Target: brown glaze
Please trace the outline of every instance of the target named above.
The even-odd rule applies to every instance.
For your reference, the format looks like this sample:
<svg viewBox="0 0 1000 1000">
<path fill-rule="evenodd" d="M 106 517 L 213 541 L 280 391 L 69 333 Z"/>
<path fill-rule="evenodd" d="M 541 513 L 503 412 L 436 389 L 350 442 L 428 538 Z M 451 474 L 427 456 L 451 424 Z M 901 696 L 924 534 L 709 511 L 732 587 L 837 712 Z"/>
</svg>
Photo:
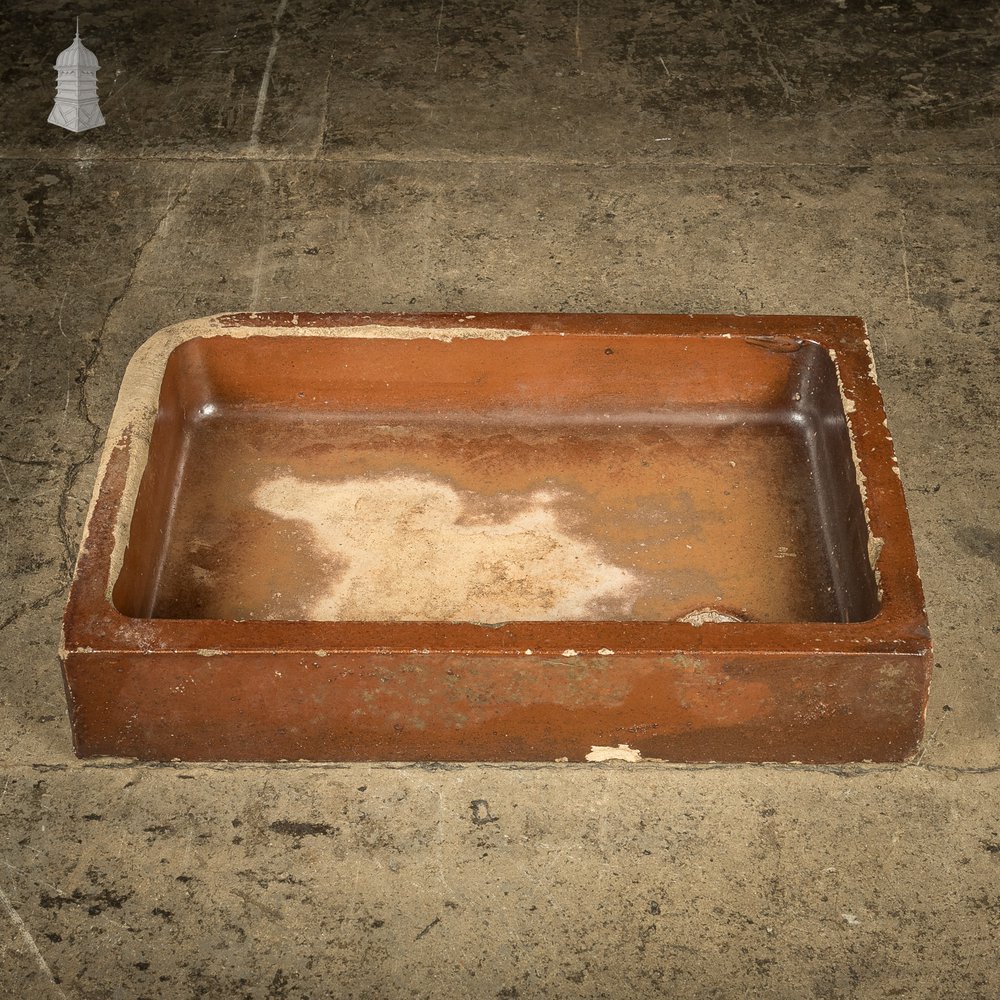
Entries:
<svg viewBox="0 0 1000 1000">
<path fill-rule="evenodd" d="M 581 760 L 592 746 L 627 744 L 647 757 L 675 760 L 901 760 L 921 738 L 931 651 L 905 505 L 861 322 L 842 318 L 511 315 L 329 316 L 258 314 L 218 317 L 180 340 L 161 366 L 155 417 L 119 426 L 107 449 L 66 614 L 63 660 L 77 751 L 154 759 Z M 379 339 L 347 329 L 373 325 L 442 331 L 465 327 L 466 339 Z M 150 442 L 133 508 L 128 483 L 141 440 Z M 680 619 L 700 609 L 740 620 L 694 626 Z M 507 339 L 475 337 L 476 329 L 519 332 Z M 115 534 L 129 540 L 117 572 Z"/>
</svg>

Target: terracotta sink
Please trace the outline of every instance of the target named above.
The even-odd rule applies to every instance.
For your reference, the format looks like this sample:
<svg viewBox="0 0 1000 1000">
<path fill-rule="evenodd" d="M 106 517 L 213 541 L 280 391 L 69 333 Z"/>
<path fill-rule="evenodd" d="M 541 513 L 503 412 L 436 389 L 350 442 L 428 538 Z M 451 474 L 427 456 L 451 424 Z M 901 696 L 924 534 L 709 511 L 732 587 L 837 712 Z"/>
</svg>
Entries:
<svg viewBox="0 0 1000 1000">
<path fill-rule="evenodd" d="M 903 760 L 921 738 L 931 663 L 930 643 L 905 503 L 862 322 L 850 318 L 585 315 L 358 315 L 242 314 L 196 321 L 159 332 L 135 355 L 126 374 L 108 436 L 66 613 L 62 657 L 77 753 L 204 760 L 555 760 L 794 761 Z"/>
</svg>

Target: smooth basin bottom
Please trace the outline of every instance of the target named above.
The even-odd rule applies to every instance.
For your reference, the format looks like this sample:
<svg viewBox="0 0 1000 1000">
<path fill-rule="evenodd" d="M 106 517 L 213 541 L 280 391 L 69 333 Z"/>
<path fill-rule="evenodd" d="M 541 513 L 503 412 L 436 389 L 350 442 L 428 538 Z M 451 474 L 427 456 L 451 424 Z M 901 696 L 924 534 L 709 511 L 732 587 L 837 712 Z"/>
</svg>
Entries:
<svg viewBox="0 0 1000 1000">
<path fill-rule="evenodd" d="M 234 409 L 200 421 L 187 431 L 160 573 L 143 614 L 163 618 L 482 621 L 595 619 L 672 620 L 708 607 L 748 622 L 839 621 L 844 616 L 833 578 L 805 429 L 789 422 L 755 420 L 712 426 L 634 422 L 519 423 L 513 420 L 406 420 L 404 414 L 387 423 Z"/>
</svg>

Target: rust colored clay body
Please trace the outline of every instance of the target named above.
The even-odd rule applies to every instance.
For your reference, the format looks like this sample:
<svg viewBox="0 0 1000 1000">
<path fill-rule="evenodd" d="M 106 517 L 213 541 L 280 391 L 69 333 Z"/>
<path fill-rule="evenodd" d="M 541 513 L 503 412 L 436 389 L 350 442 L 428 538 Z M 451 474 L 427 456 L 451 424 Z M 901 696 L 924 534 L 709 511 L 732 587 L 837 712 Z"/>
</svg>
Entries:
<svg viewBox="0 0 1000 1000">
<path fill-rule="evenodd" d="M 112 420 L 65 617 L 62 658 L 77 753 L 199 760 L 584 760 L 611 756 L 682 761 L 905 760 L 921 738 L 931 662 L 930 645 L 906 508 L 863 325 L 849 318 L 508 314 L 479 316 L 243 314 L 197 321 L 157 333 L 131 361 Z"/>
</svg>

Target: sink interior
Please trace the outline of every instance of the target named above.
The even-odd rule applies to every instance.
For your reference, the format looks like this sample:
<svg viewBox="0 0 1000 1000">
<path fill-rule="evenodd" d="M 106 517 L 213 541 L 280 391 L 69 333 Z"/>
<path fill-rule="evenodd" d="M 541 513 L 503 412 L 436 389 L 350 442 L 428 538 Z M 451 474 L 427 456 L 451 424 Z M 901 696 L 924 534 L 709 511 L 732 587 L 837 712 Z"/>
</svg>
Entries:
<svg viewBox="0 0 1000 1000">
<path fill-rule="evenodd" d="M 112 600 L 122 613 L 135 618 L 470 622 L 699 619 L 759 622 L 841 622 L 867 620 L 878 612 L 878 592 L 868 557 L 868 535 L 834 363 L 814 342 L 742 337 L 549 335 L 463 340 L 365 338 L 348 336 L 199 336 L 174 349 L 165 368 L 157 417 Z"/>
</svg>

